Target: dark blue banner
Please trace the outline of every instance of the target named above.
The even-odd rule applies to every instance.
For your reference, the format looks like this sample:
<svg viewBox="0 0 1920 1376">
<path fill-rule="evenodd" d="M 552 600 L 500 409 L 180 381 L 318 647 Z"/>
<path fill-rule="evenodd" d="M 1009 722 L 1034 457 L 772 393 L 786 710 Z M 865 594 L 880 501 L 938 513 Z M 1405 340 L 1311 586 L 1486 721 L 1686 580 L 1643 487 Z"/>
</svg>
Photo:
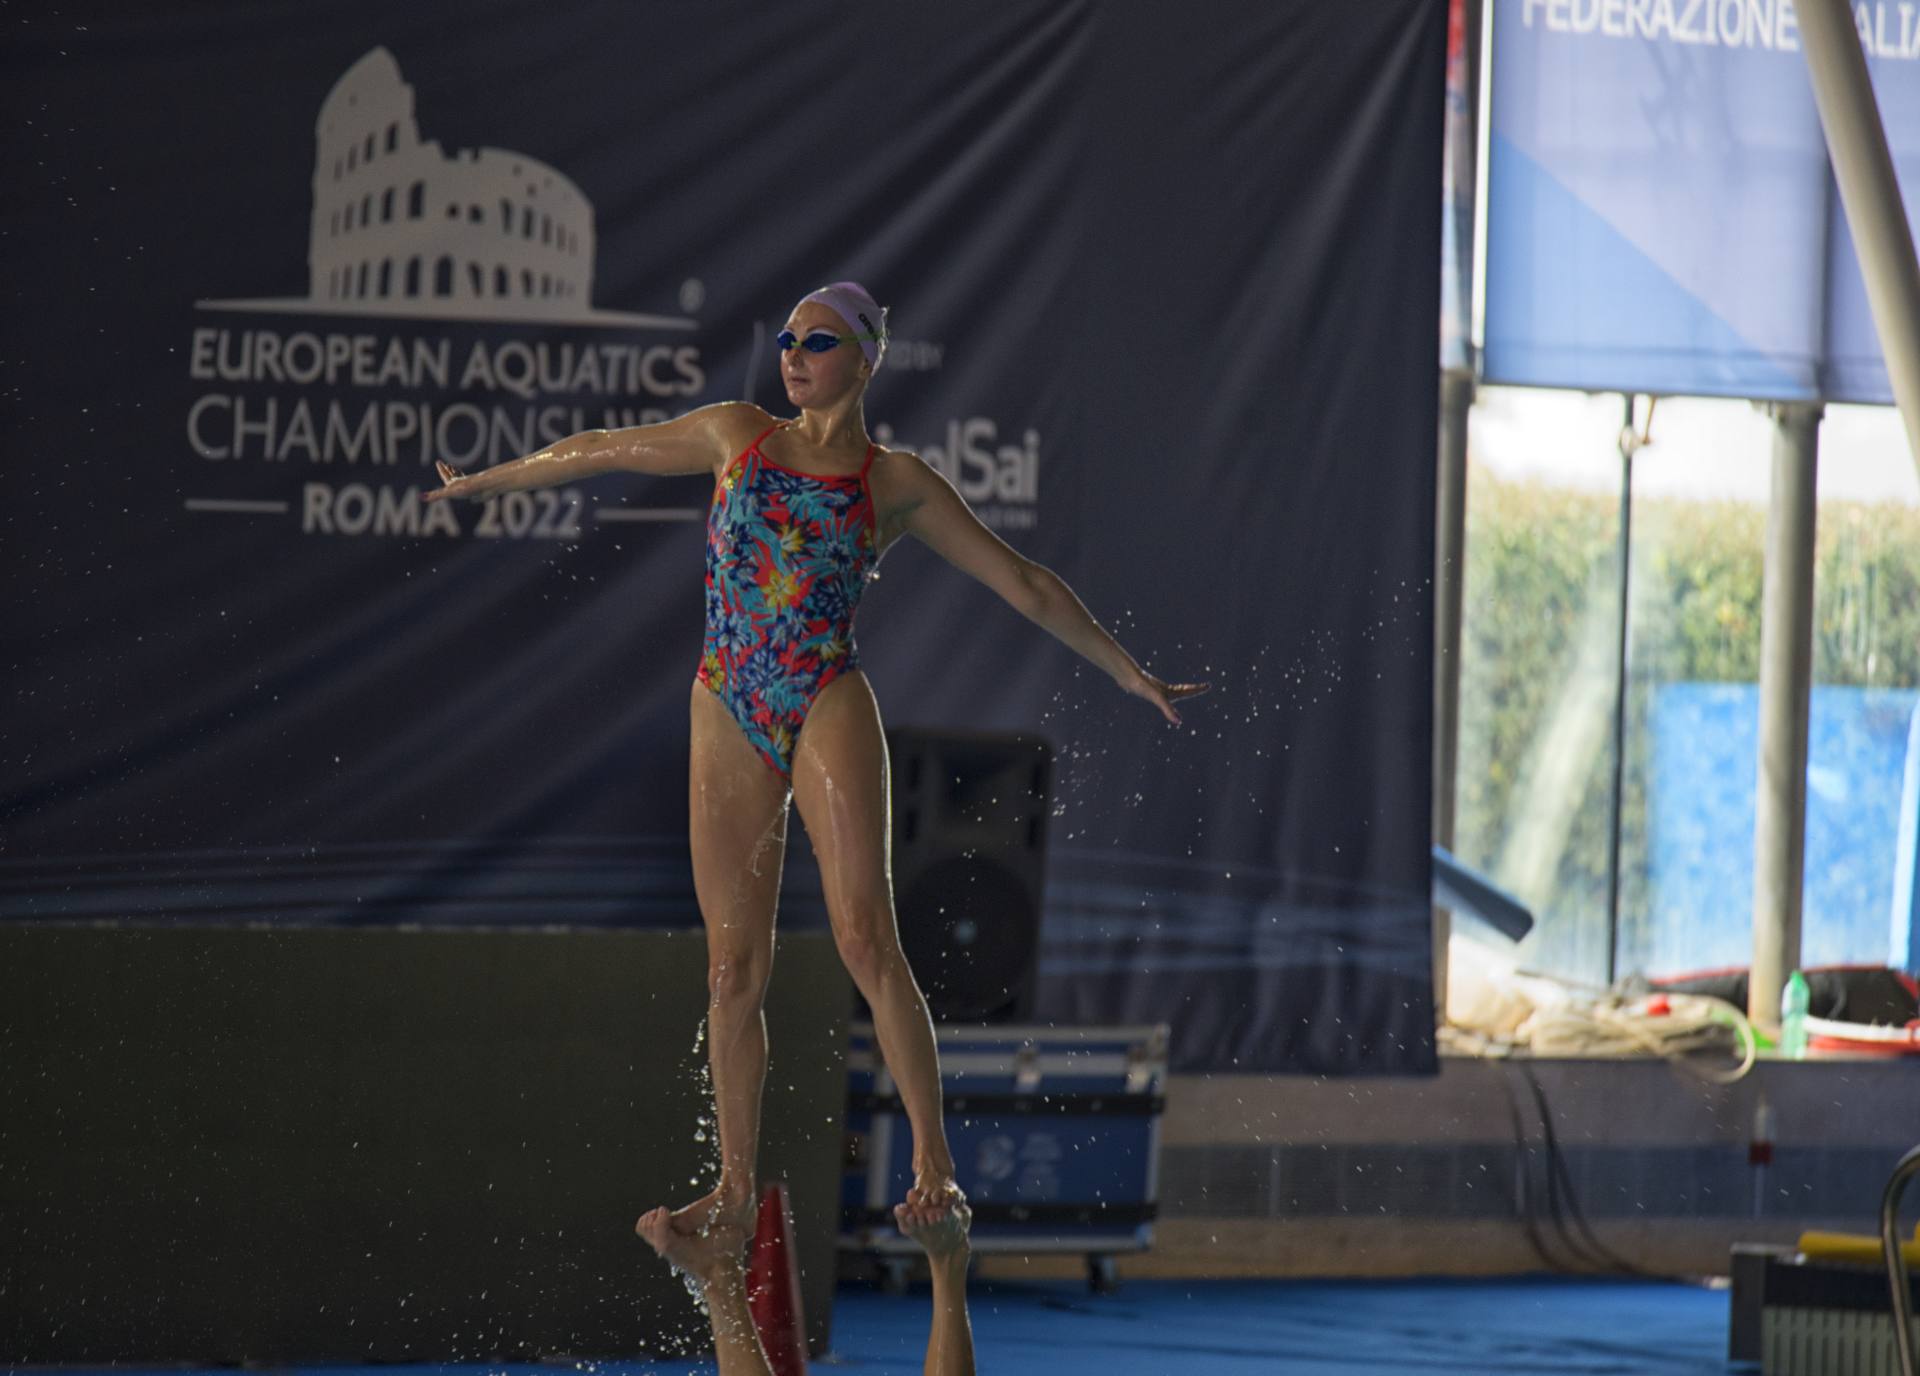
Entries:
<svg viewBox="0 0 1920 1376">
<path fill-rule="evenodd" d="M 938 466 L 1000 537 L 1061 575 L 1139 661 L 1166 680 L 1212 680 L 1179 729 L 919 544 L 890 552 L 860 614 L 860 653 L 888 724 L 1043 734 L 1056 752 L 1040 975 L 1042 1016 L 1064 1021 L 1171 1020 L 1181 1067 L 1414 1070 L 1432 1067 L 1428 919 L 1431 499 L 1445 5 L 1237 2 L 1197 23 L 1160 5 L 1034 2 L 977 9 L 344 4 L 100 13 L 20 26 L 6 53 L 7 151 L 8 710 L 2 727 L 5 916 L 18 919 L 697 924 L 687 849 L 688 694 L 701 647 L 704 479 L 616 476 L 474 504 L 421 502 L 441 459 L 467 470 L 506 461 L 581 429 L 642 424 L 734 397 L 786 414 L 769 337 L 805 290 L 855 277 L 890 308 L 895 341 L 865 400 L 872 436 Z M 794 864 L 786 916 L 819 921 L 817 877 Z"/>
</svg>

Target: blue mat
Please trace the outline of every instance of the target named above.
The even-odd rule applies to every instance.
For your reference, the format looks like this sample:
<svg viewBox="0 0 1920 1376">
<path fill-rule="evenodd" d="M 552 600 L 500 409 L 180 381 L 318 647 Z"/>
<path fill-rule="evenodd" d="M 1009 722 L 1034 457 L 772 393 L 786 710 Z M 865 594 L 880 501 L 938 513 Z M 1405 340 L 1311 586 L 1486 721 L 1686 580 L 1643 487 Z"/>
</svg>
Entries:
<svg viewBox="0 0 1920 1376">
<path fill-rule="evenodd" d="M 972 1300 L 979 1372 L 986 1376 L 1044 1373 L 1048 1376 L 1206 1376 L 1279 1371 L 1294 1376 L 1345 1376 L 1375 1372 L 1460 1376 L 1693 1376 L 1726 1372 L 1728 1293 L 1678 1285 L 1549 1279 L 1490 1282 L 1424 1282 L 1128 1281 L 1115 1296 L 1091 1296 L 1082 1285 L 977 1285 Z M 850 1369 L 882 1376 L 919 1376 L 930 1304 L 924 1289 L 904 1299 L 845 1291 L 836 1303 L 834 1349 Z"/>
<path fill-rule="evenodd" d="M 984 1376 L 1208 1376 L 1279 1372 L 1294 1376 L 1352 1376 L 1356 1373 L 1416 1373 L 1420 1376 L 1702 1376 L 1726 1372 L 1728 1292 L 1671 1284 L 1542 1278 L 1493 1281 L 1127 1281 L 1116 1295 L 1098 1296 L 1070 1282 L 975 1283 L 971 1299 L 979 1372 Z M 930 1313 L 930 1294 L 924 1285 L 902 1298 L 850 1287 L 836 1296 L 832 1353 L 811 1364 L 815 1373 L 858 1372 L 865 1376 L 920 1376 Z M 687 1376 L 715 1371 L 711 1361 L 583 1361 L 565 1364 L 381 1365 L 378 1376 L 550 1376 L 573 1369 L 588 1376 Z M 369 1376 L 375 1367 L 297 1367 L 300 1376 Z M 134 1376 L 138 1369 L 121 1366 L 111 1376 Z M 65 1376 L 79 1376 L 81 1368 L 57 1368 Z"/>
</svg>

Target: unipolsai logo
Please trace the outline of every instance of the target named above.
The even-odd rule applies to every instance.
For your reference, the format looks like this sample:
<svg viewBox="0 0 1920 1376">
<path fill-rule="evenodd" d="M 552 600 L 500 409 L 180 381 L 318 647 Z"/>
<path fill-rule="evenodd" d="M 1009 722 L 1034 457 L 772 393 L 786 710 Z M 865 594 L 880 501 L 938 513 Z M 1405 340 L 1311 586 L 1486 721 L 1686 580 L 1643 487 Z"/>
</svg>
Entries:
<svg viewBox="0 0 1920 1376">
<path fill-rule="evenodd" d="M 1036 526 L 1041 437 L 1037 429 L 1025 426 L 1016 438 L 1003 435 L 995 419 L 979 416 L 950 419 L 936 439 L 922 440 L 910 435 L 901 442 L 949 479 L 984 523 L 993 529 L 1024 530 Z M 874 438 L 884 446 L 894 444 L 894 430 L 883 422 L 873 428 Z"/>
<path fill-rule="evenodd" d="M 419 500 L 440 459 L 468 471 L 535 451 L 572 433 L 666 420 L 706 389 L 707 374 L 695 333 L 706 290 L 697 278 L 680 283 L 676 314 L 635 314 L 593 306 L 596 232 L 593 204 L 563 172 L 529 155 L 494 146 L 447 153 L 419 130 L 413 94 L 391 52 L 379 46 L 355 61 L 322 101 L 316 121 L 305 296 L 198 300 L 198 310 L 230 319 L 193 327 L 187 352 L 189 378 L 201 387 L 184 418 L 189 442 L 222 493 L 187 498 L 190 512 L 295 517 L 309 534 L 576 538 L 587 510 L 579 492 L 566 488 L 504 494 L 477 510 Z M 596 520 L 698 520 L 701 511 L 596 504 Z M 334 317 L 338 326 L 275 317 Z"/>
<path fill-rule="evenodd" d="M 995 418 L 974 415 L 949 419 L 934 436 L 917 433 L 900 437 L 898 442 L 947 477 L 985 525 L 998 530 L 1029 530 L 1036 526 L 1041 435 L 1033 426 L 1020 427 L 1016 439 L 1010 425 L 1005 434 Z M 890 340 L 884 366 L 895 371 L 932 372 L 942 369 L 947 346 L 939 340 L 899 340 Z M 897 442 L 894 426 L 883 421 L 872 428 L 873 439 L 890 448 Z"/>
</svg>

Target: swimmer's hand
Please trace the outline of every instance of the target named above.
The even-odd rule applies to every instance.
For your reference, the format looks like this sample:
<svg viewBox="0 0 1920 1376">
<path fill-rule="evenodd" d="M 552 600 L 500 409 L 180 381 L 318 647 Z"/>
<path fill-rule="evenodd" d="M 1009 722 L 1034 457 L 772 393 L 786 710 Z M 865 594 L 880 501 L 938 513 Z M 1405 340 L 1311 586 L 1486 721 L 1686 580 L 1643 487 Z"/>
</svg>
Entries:
<svg viewBox="0 0 1920 1376">
<path fill-rule="evenodd" d="M 1180 724 L 1181 719 L 1170 704 L 1181 698 L 1204 693 L 1210 689 L 1210 682 L 1170 684 L 1143 670 L 1137 668 L 1133 673 L 1120 680 L 1120 686 L 1129 694 L 1141 697 L 1158 707 L 1171 723 Z"/>
<path fill-rule="evenodd" d="M 444 461 L 436 461 L 436 469 L 443 482 L 442 489 L 426 491 L 423 500 L 428 503 L 449 498 L 465 498 L 476 499 L 486 494 L 486 488 L 481 484 L 485 474 L 462 474 Z"/>
</svg>

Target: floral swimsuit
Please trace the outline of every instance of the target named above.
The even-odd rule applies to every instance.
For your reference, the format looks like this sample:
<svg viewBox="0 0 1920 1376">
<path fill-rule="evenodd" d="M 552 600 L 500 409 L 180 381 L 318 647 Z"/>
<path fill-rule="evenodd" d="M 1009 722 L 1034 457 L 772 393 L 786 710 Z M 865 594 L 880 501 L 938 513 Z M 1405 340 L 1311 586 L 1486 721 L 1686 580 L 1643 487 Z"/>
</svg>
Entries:
<svg viewBox="0 0 1920 1376">
<path fill-rule="evenodd" d="M 705 639 L 697 679 L 713 691 L 771 767 L 790 783 L 793 749 L 813 701 L 827 684 L 858 664 L 851 623 L 877 554 L 874 508 L 866 480 L 875 452 L 871 443 L 858 475 L 832 476 L 801 473 L 768 459 L 758 447 L 776 424 L 728 464 L 714 491 L 707 522 Z"/>
</svg>

